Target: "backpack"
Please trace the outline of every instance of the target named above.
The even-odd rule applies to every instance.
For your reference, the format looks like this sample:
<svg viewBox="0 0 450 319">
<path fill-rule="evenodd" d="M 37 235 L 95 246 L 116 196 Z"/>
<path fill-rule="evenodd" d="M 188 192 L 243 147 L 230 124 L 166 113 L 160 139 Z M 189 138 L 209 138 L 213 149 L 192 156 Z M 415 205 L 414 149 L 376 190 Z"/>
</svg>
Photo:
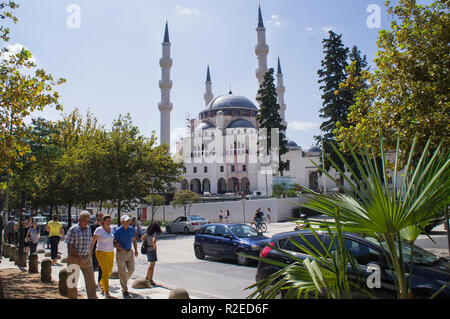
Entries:
<svg viewBox="0 0 450 319">
<path fill-rule="evenodd" d="M 146 255 L 147 253 L 147 237 L 143 242 L 142 246 L 141 247 L 141 254 Z"/>
</svg>

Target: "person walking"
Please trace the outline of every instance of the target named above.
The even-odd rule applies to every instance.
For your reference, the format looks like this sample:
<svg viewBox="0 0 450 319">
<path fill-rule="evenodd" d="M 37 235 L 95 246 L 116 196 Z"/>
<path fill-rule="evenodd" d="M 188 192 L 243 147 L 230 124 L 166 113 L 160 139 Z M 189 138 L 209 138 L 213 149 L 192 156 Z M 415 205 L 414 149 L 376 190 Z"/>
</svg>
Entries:
<svg viewBox="0 0 450 319">
<path fill-rule="evenodd" d="M 227 209 L 225 217 L 225 223 L 229 223 L 230 215 L 230 211 Z"/>
<path fill-rule="evenodd" d="M 218 215 L 219 219 L 219 223 L 223 223 L 223 216 L 224 218 L 222 210 L 219 210 L 219 214 Z"/>
<path fill-rule="evenodd" d="M 94 246 L 92 250 L 92 259 L 94 272 L 98 270 L 98 277 L 97 282 L 100 283 L 102 276 L 102 270 L 100 265 L 99 264 L 95 253 L 96 249 L 97 242 L 94 242 Z M 92 237 L 94 234 L 97 228 L 101 227 L 103 224 L 103 220 L 102 222 L 103 217 L 103 213 L 99 211 L 96 215 L 96 222 L 90 225 Z"/>
<path fill-rule="evenodd" d="M 49 240 L 50 244 L 51 254 L 52 265 L 55 265 L 57 260 L 58 252 L 58 246 L 62 236 L 63 241 L 64 239 L 64 233 L 63 228 L 61 222 L 58 221 L 58 216 L 54 214 L 52 218 L 53 220 L 47 224 L 46 230 L 49 234 Z"/>
<path fill-rule="evenodd" d="M 6 239 L 9 244 L 13 244 L 15 240 L 15 226 L 14 217 L 10 216 L 9 219 L 8 223 L 6 225 L 6 230 L 5 228 L 6 234 Z"/>
<path fill-rule="evenodd" d="M 121 226 L 117 228 L 114 232 L 114 245 L 117 249 L 116 256 L 116 261 L 118 269 L 121 287 L 122 287 L 122 293 L 124 298 L 128 298 L 129 296 L 127 283 L 130 278 L 135 270 L 135 266 L 134 257 L 138 257 L 137 242 L 134 228 L 130 224 L 130 217 L 127 215 L 122 215 L 121 218 Z M 133 257 L 132 244 L 134 247 L 134 255 Z"/>
<path fill-rule="evenodd" d="M 27 233 L 28 242 L 29 242 L 30 255 L 34 253 L 36 253 L 39 240 L 40 236 L 40 232 L 38 226 L 38 224 L 36 220 L 33 220 L 32 227 L 30 227 Z"/>
<path fill-rule="evenodd" d="M 139 242 L 141 240 L 142 234 L 142 224 L 141 219 L 142 218 L 138 217 L 137 222 L 136 234 L 137 234 L 136 236 Z"/>
<path fill-rule="evenodd" d="M 267 211 L 267 216 L 268 224 L 272 223 L 271 222 L 271 208 L 269 207 Z"/>
<path fill-rule="evenodd" d="M 109 278 L 111 273 L 113 269 L 114 261 L 114 232 L 111 226 L 111 215 L 102 215 L 102 226 L 100 226 L 95 229 L 91 243 L 91 255 L 95 255 L 99 265 L 99 277 L 101 273 L 101 280 L 99 284 L 100 289 L 104 295 L 105 299 L 110 299 L 111 297 L 109 293 Z"/>
<path fill-rule="evenodd" d="M 92 238 L 91 231 L 89 226 L 90 214 L 88 211 L 82 211 L 79 216 L 79 222 L 68 230 L 65 242 L 67 243 L 68 253 L 68 266 L 75 264 L 78 265 L 84 277 L 87 294 L 88 299 L 98 299 L 96 292 L 96 286 L 92 262 L 91 251 L 91 242 Z M 67 292 L 69 299 L 77 299 L 77 288 L 69 288 Z"/>
<path fill-rule="evenodd" d="M 142 241 L 146 241 L 147 248 L 147 252 L 146 252 L 148 260 L 150 264 L 148 268 L 146 278 L 150 286 L 158 286 L 153 280 L 154 270 L 157 259 L 157 238 L 161 235 L 162 231 L 160 227 L 157 223 L 152 223 L 147 229 L 146 233 L 142 237 Z"/>
</svg>

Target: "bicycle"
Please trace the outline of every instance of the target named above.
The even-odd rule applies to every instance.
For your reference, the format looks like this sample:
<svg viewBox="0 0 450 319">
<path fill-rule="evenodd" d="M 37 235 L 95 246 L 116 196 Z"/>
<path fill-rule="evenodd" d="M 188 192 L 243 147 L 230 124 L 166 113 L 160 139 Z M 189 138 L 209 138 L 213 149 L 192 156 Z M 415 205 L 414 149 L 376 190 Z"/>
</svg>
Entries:
<svg viewBox="0 0 450 319">
<path fill-rule="evenodd" d="M 261 232 L 263 233 L 267 231 L 267 225 L 265 221 L 265 218 L 263 218 L 259 221 L 257 221 L 252 224 L 255 229 L 259 232 Z"/>
</svg>

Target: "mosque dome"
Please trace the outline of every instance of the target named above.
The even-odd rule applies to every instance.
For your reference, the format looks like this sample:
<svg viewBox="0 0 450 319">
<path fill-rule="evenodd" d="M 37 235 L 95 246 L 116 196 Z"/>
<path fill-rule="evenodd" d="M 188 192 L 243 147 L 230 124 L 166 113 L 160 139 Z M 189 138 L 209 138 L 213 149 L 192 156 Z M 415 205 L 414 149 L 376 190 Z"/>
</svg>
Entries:
<svg viewBox="0 0 450 319">
<path fill-rule="evenodd" d="M 228 126 L 227 128 L 255 128 L 253 124 L 249 121 L 244 119 L 239 119 L 232 121 Z"/>
<path fill-rule="evenodd" d="M 238 95 L 232 94 L 231 90 L 229 95 L 222 95 L 217 97 L 213 100 L 211 101 L 207 107 L 207 109 L 214 109 L 235 108 L 246 108 L 256 110 L 258 109 L 256 105 L 248 99 L 246 97 Z"/>
<path fill-rule="evenodd" d="M 315 145 L 313 145 L 306 147 L 305 150 L 306 153 L 321 153 L 321 149 L 320 147 Z"/>
</svg>

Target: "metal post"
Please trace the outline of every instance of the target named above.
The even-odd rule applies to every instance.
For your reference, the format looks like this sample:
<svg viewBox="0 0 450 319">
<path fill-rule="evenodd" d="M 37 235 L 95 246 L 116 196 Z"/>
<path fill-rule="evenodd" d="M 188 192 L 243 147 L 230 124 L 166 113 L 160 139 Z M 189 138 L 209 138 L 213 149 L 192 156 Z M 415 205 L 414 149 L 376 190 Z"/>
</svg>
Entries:
<svg viewBox="0 0 450 319">
<path fill-rule="evenodd" d="M 325 195 L 326 193 L 326 187 L 325 176 L 324 171 L 325 173 L 324 156 L 324 149 L 323 132 L 321 128 L 321 133 L 322 151 L 322 165 L 323 170 L 322 174 L 323 184 L 323 189 Z"/>
</svg>

